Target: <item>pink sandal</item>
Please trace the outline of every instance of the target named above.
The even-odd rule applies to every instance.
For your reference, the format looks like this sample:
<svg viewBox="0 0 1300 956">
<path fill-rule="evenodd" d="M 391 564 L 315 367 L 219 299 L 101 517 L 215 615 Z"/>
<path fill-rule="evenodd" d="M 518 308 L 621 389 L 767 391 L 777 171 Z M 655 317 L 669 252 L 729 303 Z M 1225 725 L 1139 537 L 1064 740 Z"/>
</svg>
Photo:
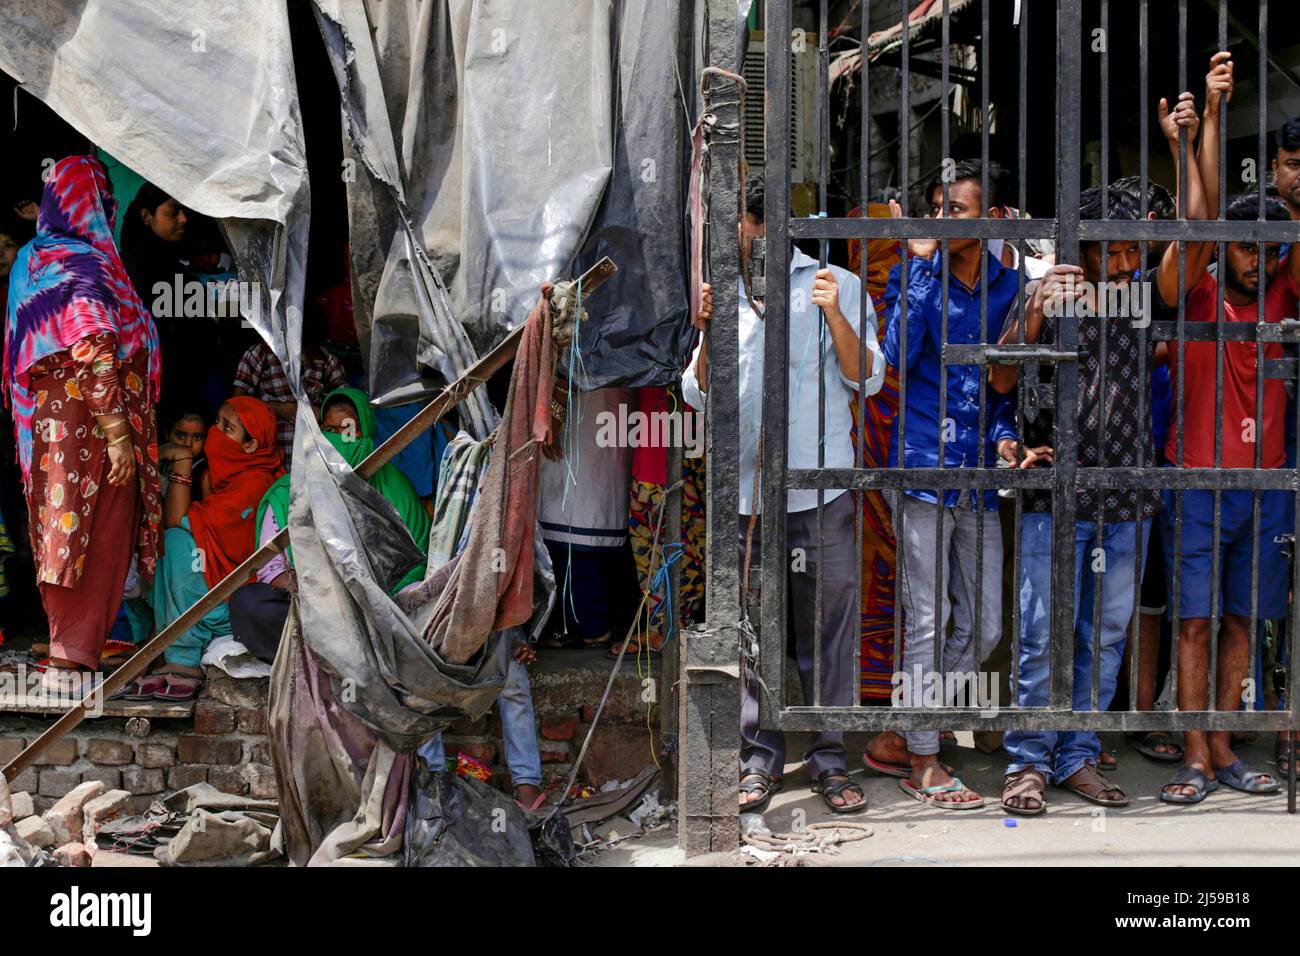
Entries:
<svg viewBox="0 0 1300 956">
<path fill-rule="evenodd" d="M 157 692 L 165 687 L 167 675 L 163 674 L 150 674 L 135 679 L 127 683 L 117 694 L 113 695 L 114 699 L 118 698 L 135 701 L 152 700 Z"/>
<path fill-rule="evenodd" d="M 519 808 L 525 812 L 535 812 L 541 808 L 546 802 L 546 793 L 543 791 L 539 791 L 538 796 L 532 804 L 528 805 L 517 799 L 514 801 Z"/>
<path fill-rule="evenodd" d="M 159 676 L 164 678 L 164 685 L 153 694 L 153 699 L 175 702 L 185 702 L 195 699 L 203 682 L 203 678 L 196 678 L 175 674 L 164 674 Z"/>
</svg>

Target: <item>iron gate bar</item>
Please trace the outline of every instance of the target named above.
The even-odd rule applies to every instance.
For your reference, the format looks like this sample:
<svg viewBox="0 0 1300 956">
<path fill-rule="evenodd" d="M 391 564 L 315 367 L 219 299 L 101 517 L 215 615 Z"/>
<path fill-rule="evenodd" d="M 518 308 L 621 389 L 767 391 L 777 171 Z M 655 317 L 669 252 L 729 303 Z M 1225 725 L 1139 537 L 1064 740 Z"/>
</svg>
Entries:
<svg viewBox="0 0 1300 956">
<path fill-rule="evenodd" d="M 827 196 L 829 173 L 829 153 L 828 0 L 820 0 L 818 27 L 817 85 L 819 162 L 818 171 L 818 214 L 823 218 L 827 213 Z M 817 491 L 816 512 L 817 556 L 815 568 L 813 634 L 819 636 L 813 640 L 813 695 L 815 704 L 821 705 L 822 644 L 821 637 L 824 619 L 824 590 L 823 585 L 824 553 L 824 489 L 819 487 Z M 818 394 L 818 436 L 826 435 L 825 355 L 826 315 L 820 306 L 817 310 L 818 354 L 817 374 Z M 824 237 L 819 243 L 818 270 L 828 266 L 828 242 Z M 817 465 L 824 468 L 825 442 L 819 441 L 817 447 Z"/>
<path fill-rule="evenodd" d="M 869 219 L 828 217 L 824 218 L 795 218 L 790 221 L 788 231 L 791 239 L 854 239 L 907 238 L 1056 239 L 1058 229 L 1056 221 L 1049 219 Z M 1078 223 L 1077 239 L 1083 242 L 1148 240 L 1159 241 L 1295 242 L 1300 236 L 1300 222 L 1217 220 L 1083 220 Z"/>
<path fill-rule="evenodd" d="M 789 469 L 785 483 L 788 489 L 813 489 L 817 487 L 876 488 L 901 488 L 910 487 L 941 488 L 1050 490 L 1053 486 L 1049 469 L 956 469 L 915 468 L 855 471 L 851 469 Z M 1298 490 L 1293 469 L 1181 469 L 1169 475 L 1170 469 L 1110 468 L 1079 468 L 1076 472 L 1076 487 L 1083 489 L 1124 488 L 1135 490 L 1213 490 L 1216 486 L 1228 490 Z"/>
<path fill-rule="evenodd" d="M 910 97 L 910 33 L 909 12 L 905 3 L 900 3 L 901 30 L 902 44 L 900 53 L 901 73 L 899 80 L 901 107 L 899 115 L 900 194 L 898 200 L 904 220 L 909 216 L 911 124 Z M 903 653 L 902 602 L 898 597 L 898 555 L 897 542 L 904 539 L 905 517 L 901 509 L 895 509 L 895 581 L 893 661 L 900 667 Z M 907 304 L 909 300 L 909 249 L 905 234 L 900 233 L 901 246 L 900 269 L 900 299 L 902 306 L 900 329 L 900 354 L 906 357 L 908 340 Z M 897 441 L 900 468 L 906 430 L 907 361 L 903 361 L 898 368 L 899 392 Z M 865 48 L 861 57 L 864 67 L 867 62 Z M 860 42 L 866 47 L 869 38 L 865 35 Z M 885 315 L 887 328 L 889 316 Z M 868 241 L 864 234 L 862 242 Z"/>
<path fill-rule="evenodd" d="M 1139 219 L 1146 220 L 1148 213 L 1148 152 L 1149 116 L 1147 59 L 1144 52 L 1148 49 L 1148 19 L 1147 0 L 1141 0 L 1139 12 L 1139 50 L 1144 51 L 1139 63 L 1140 188 Z M 1129 688 L 1129 711 L 1138 711 L 1138 694 L 1141 680 L 1142 606 L 1141 585 L 1145 562 L 1143 549 L 1135 549 L 1135 612 L 1128 628 Z M 1150 387 L 1139 387 L 1138 392 L 1138 447 L 1146 449 L 1148 441 L 1148 419 L 1147 400 L 1150 394 Z M 1139 383 L 1150 382 L 1147 366 L 1148 350 L 1145 338 L 1139 351 Z M 1147 240 L 1139 240 L 1139 261 L 1143 270 L 1148 266 L 1149 246 Z M 1160 517 L 1158 513 L 1152 520 L 1152 528 L 1147 532 L 1146 549 L 1151 549 L 1151 536 Z M 1144 333 L 1149 337 L 1153 336 L 1153 329 L 1147 328 Z M 1159 659 L 1157 646 L 1155 655 L 1157 668 Z"/>
<path fill-rule="evenodd" d="M 860 243 L 859 268 L 859 371 L 856 397 L 857 409 L 857 440 L 854 450 L 854 464 L 857 469 L 864 468 L 867 422 L 867 398 L 865 390 L 866 341 L 864 331 L 870 322 L 879 337 L 879 323 L 867 290 L 870 252 L 866 241 Z M 862 0 L 860 34 L 863 50 L 859 119 L 860 128 L 859 143 L 859 192 L 861 199 L 861 218 L 869 217 L 870 165 L 867 149 L 870 129 L 870 70 L 865 61 L 866 39 L 869 35 L 870 0 Z M 855 501 L 854 545 L 855 577 L 859 582 L 863 580 L 863 544 L 866 531 L 865 507 L 863 503 Z M 862 640 L 854 640 L 854 702 L 860 702 L 862 691 Z M 857 620 L 860 628 L 864 610 L 863 592 L 860 586 L 857 590 Z"/>
<path fill-rule="evenodd" d="M 1028 120 L 1027 98 L 1028 78 L 1029 3 L 1022 3 L 1019 10 L 1019 68 L 1017 89 L 1021 91 L 1022 101 L 1017 111 L 1018 133 L 1018 213 L 1020 217 L 1027 215 L 1027 184 L 1029 169 L 1027 158 Z M 1020 700 L 1020 638 L 1022 618 L 1021 594 L 1018 585 L 1010 588 L 1012 596 L 1011 624 L 1012 634 L 1010 696 L 1013 703 Z M 1012 528 L 1012 581 L 1018 584 L 1023 573 L 1021 551 L 1021 525 L 1023 513 L 1022 495 L 1013 495 Z M 1026 314 L 1026 278 L 1023 266 L 1026 255 L 1025 239 L 1019 237 L 1016 241 L 1021 268 L 1017 268 L 1017 307 L 1021 315 Z M 1025 400 L 1016 401 L 1016 432 L 1019 437 L 1025 434 Z M 1025 327 L 1021 322 L 1017 336 L 1019 349 L 1025 347 Z M 1018 452 L 1017 461 L 1022 460 L 1022 455 Z M 1033 393 L 1037 397 L 1037 386 Z"/>
<path fill-rule="evenodd" d="M 949 33 L 950 21 L 949 0 L 942 0 L 941 47 L 941 81 L 940 104 L 941 156 L 950 159 L 950 132 Z M 949 239 L 940 239 L 940 310 L 941 342 L 947 343 L 949 336 L 949 306 L 951 267 Z M 936 511 L 934 565 L 934 608 L 942 608 L 942 596 L 947 589 L 944 573 L 943 529 L 946 509 L 940 506 Z M 939 422 L 947 422 L 948 365 L 941 363 L 939 369 Z M 941 427 L 937 439 L 937 468 L 941 470 L 945 467 L 946 429 Z M 936 639 L 933 643 L 932 661 L 934 673 L 942 673 L 942 643 Z M 948 176 L 941 176 L 941 201 L 945 216 L 949 210 L 950 186 Z M 982 614 L 982 604 L 977 601 L 975 611 L 977 617 Z M 896 670 L 906 670 L 905 664 L 895 661 Z M 900 437 L 900 467 L 903 462 Z M 905 256 L 904 268 L 911 264 Z M 908 660 L 905 646 L 903 661 Z M 936 493 L 941 501 L 946 496 Z"/>
<path fill-rule="evenodd" d="M 765 209 L 767 252 L 768 297 L 764 309 L 764 350 L 763 421 L 765 425 L 761 467 L 768 480 L 761 482 L 761 539 L 763 553 L 776 558 L 761 561 L 760 650 L 760 721 L 769 726 L 770 716 L 779 712 L 783 704 L 784 650 L 770 650 L 784 640 L 787 604 L 786 569 L 786 530 L 787 492 L 780 477 L 785 473 L 787 453 L 785 437 L 789 418 L 788 397 L 789 276 L 791 233 L 782 226 L 790 220 L 790 141 L 786 132 L 790 127 L 791 51 L 791 0 L 770 0 L 765 5 L 765 92 L 768 115 L 765 128 L 778 132 L 767 138 Z M 766 428 L 772 428 L 772 440 L 767 440 Z"/>
<path fill-rule="evenodd" d="M 988 0 L 981 0 L 980 75 L 981 97 L 980 116 L 981 138 L 981 198 L 985 206 L 989 205 L 989 106 L 988 81 L 992 66 L 988 54 L 989 21 L 988 14 Z M 976 554 L 982 556 L 976 565 L 975 595 L 983 595 L 985 583 L 983 560 L 986 516 L 981 495 L 976 513 Z M 989 374 L 981 369 L 980 378 L 977 445 L 983 457 L 987 437 L 986 404 Z M 981 245 L 979 280 L 981 328 L 988 339 L 987 253 Z M 978 660 L 983 628 L 983 610 L 981 601 L 975 616 L 974 632 L 971 639 Z M 1002 566 L 1000 561 L 996 572 L 1001 577 Z M 1001 627 L 1001 613 L 996 626 Z M 996 517 L 999 523 L 1000 542 L 1000 512 Z M 1000 329 L 993 332 L 996 339 Z"/>
</svg>

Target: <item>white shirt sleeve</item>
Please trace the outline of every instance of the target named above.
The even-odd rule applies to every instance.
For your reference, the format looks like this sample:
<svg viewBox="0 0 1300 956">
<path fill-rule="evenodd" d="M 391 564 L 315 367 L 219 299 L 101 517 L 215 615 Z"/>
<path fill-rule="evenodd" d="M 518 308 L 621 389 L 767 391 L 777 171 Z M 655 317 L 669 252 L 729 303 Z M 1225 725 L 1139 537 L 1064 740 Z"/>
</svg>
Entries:
<svg viewBox="0 0 1300 956">
<path fill-rule="evenodd" d="M 682 377 L 681 384 L 683 397 L 686 403 L 700 412 L 706 411 L 706 392 L 700 389 L 696 375 L 696 369 L 703 341 L 702 336 L 692 353 L 690 361 Z"/>
<path fill-rule="evenodd" d="M 861 284 L 858 277 L 846 272 L 841 272 L 840 308 L 849 323 L 865 342 L 867 355 L 871 358 L 872 372 L 863 380 L 864 394 L 868 396 L 876 394 L 883 386 L 886 362 L 878 341 L 877 326 L 875 311 L 872 302 L 867 303 L 866 320 L 867 324 L 865 331 L 861 326 Z M 844 384 L 852 390 L 857 391 L 858 382 L 845 376 L 841 368 L 840 377 Z"/>
</svg>

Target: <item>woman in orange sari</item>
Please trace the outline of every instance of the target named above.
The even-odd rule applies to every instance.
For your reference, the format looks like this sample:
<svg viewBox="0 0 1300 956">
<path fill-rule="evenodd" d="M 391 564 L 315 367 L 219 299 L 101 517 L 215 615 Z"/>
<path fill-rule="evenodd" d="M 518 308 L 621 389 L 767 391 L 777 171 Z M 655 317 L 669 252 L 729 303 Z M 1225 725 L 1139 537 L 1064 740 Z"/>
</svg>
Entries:
<svg viewBox="0 0 1300 956">
<path fill-rule="evenodd" d="M 261 497 L 284 472 L 276 435 L 276 416 L 265 403 L 249 396 L 235 396 L 222 405 L 203 445 L 207 468 L 202 479 L 205 486 L 201 501 L 193 495 L 193 453 L 187 446 L 167 445 L 159 455 L 173 464 L 163 508 L 164 546 L 151 593 L 157 630 L 163 630 L 246 560 L 256 548 L 255 519 Z M 213 638 L 231 633 L 228 603 L 222 601 L 164 651 L 164 662 L 151 674 L 127 685 L 123 695 L 128 699 L 188 700 L 195 697 L 204 677 L 199 663 Z"/>
</svg>

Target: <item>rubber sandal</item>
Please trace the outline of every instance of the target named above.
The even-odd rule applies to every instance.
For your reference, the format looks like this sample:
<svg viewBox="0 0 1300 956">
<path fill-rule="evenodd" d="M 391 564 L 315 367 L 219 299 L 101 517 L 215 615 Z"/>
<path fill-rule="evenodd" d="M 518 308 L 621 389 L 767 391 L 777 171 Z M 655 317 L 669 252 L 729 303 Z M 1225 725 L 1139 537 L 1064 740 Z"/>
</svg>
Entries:
<svg viewBox="0 0 1300 956">
<path fill-rule="evenodd" d="M 79 699 L 102 684 L 103 676 L 79 667 L 71 668 L 48 666 L 43 670 L 39 688 L 41 694 L 47 697 L 51 695 L 70 698 L 75 697 Z"/>
<path fill-rule="evenodd" d="M 834 769 L 823 772 L 811 786 L 812 792 L 820 794 L 826 807 L 833 813 L 840 814 L 858 813 L 867 810 L 867 801 L 862 787 L 851 778 L 845 769 Z M 862 799 L 854 804 L 835 805 L 831 799 L 838 796 L 844 799 L 843 794 L 848 790 L 856 790 Z"/>
<path fill-rule="evenodd" d="M 1145 732 L 1129 735 L 1129 742 L 1137 751 L 1147 758 L 1160 762 L 1174 763 L 1182 761 L 1184 756 L 1183 748 L 1169 734 L 1159 731 Z M 1177 753 L 1160 752 L 1154 748 L 1160 744 L 1171 745 L 1177 747 Z"/>
<path fill-rule="evenodd" d="M 1118 762 L 1117 755 L 1112 752 L 1102 749 L 1098 757 L 1098 769 L 1107 772 L 1112 771 L 1118 768 Z"/>
<path fill-rule="evenodd" d="M 135 679 L 124 686 L 122 693 L 124 699 L 137 701 L 154 699 L 156 694 L 165 688 L 167 683 L 167 674 L 151 674 Z"/>
<path fill-rule="evenodd" d="M 774 778 L 760 771 L 749 771 L 742 774 L 739 785 L 740 794 L 759 793 L 763 795 L 756 801 L 741 803 L 739 807 L 741 813 L 761 812 L 775 795 L 783 789 L 783 779 Z M 753 782 L 746 783 L 747 779 Z"/>
<path fill-rule="evenodd" d="M 1100 792 L 1115 791 L 1121 793 L 1121 797 L 1117 799 L 1108 799 L 1086 791 L 1078 785 L 1063 782 L 1056 784 L 1057 787 L 1073 794 L 1088 802 L 1104 807 L 1121 807 L 1130 804 L 1130 799 L 1119 787 L 1115 786 L 1101 776 L 1100 770 L 1093 764 L 1086 762 L 1080 770 L 1091 770 L 1090 781 L 1094 779 L 1097 784 L 1096 789 Z"/>
<path fill-rule="evenodd" d="M 938 794 L 966 791 L 972 793 L 962 782 L 959 777 L 954 777 L 952 781 L 946 785 L 918 788 L 908 779 L 899 779 L 899 786 L 903 791 L 919 801 L 941 809 L 961 810 L 976 809 L 984 806 L 984 798 L 978 795 L 976 800 L 962 802 L 936 800 Z"/>
<path fill-rule="evenodd" d="M 1005 812 L 1025 816 L 1036 816 L 1045 812 L 1047 804 L 1045 794 L 1047 781 L 1043 773 L 1035 768 L 1030 767 L 1006 775 L 1001 800 L 1001 807 Z M 1036 800 L 1039 805 L 1035 808 L 1016 807 L 1008 804 L 1008 798 L 1025 797 Z"/>
<path fill-rule="evenodd" d="M 908 778 L 911 774 L 911 763 L 903 764 L 877 760 L 868 753 L 864 753 L 862 759 L 865 766 L 875 771 L 891 777 L 900 778 Z M 940 765 L 944 771 L 951 775 L 955 774 L 953 768 L 941 762 Z"/>
<path fill-rule="evenodd" d="M 1210 779 L 1201 771 L 1194 767 L 1184 765 L 1162 788 L 1158 798 L 1162 801 L 1173 804 L 1196 804 L 1204 800 L 1207 795 L 1218 788 L 1218 779 Z M 1192 795 L 1170 793 L 1167 788 L 1171 786 L 1193 786 L 1197 792 Z"/>
<path fill-rule="evenodd" d="M 514 799 L 515 804 L 523 811 L 527 813 L 535 812 L 541 808 L 546 802 L 546 792 L 539 790 L 537 797 L 531 805 L 526 804 L 518 799 Z"/>
<path fill-rule="evenodd" d="M 165 685 L 153 694 L 153 699 L 175 702 L 185 702 L 195 699 L 203 682 L 203 678 L 193 678 L 175 674 L 159 675 L 165 677 Z"/>
<path fill-rule="evenodd" d="M 1243 761 L 1238 760 L 1224 768 L 1216 768 L 1216 780 L 1228 787 L 1249 794 L 1268 794 L 1277 793 L 1280 789 L 1280 782 L 1271 774 L 1252 768 Z M 1271 784 L 1260 784 L 1259 779 L 1264 776 L 1272 777 Z"/>
</svg>

